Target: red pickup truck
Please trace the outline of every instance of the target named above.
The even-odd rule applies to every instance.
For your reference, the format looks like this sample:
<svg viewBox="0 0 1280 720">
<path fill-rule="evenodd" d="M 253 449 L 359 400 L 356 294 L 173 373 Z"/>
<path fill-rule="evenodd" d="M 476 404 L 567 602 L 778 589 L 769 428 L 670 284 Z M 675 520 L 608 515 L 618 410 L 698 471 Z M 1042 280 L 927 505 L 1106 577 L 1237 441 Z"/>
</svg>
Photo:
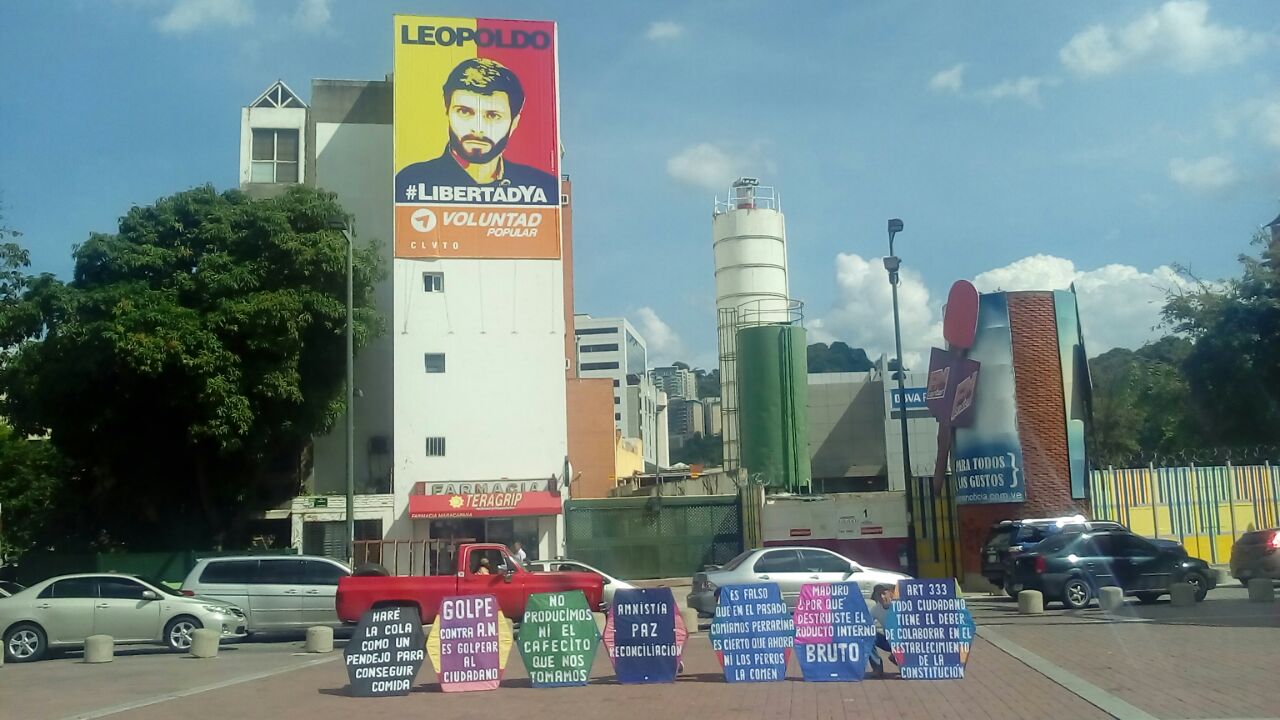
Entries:
<svg viewBox="0 0 1280 720">
<path fill-rule="evenodd" d="M 599 575 L 581 572 L 531 573 L 523 568 L 513 559 L 505 546 L 496 544 L 464 544 L 459 549 L 456 562 L 457 572 L 446 575 L 400 577 L 380 575 L 358 575 L 340 578 L 335 600 L 338 617 L 345 623 L 356 623 L 367 610 L 381 607 L 416 606 L 424 624 L 434 621 L 444 597 L 493 593 L 506 617 L 519 620 L 523 615 L 529 594 L 582 590 L 591 609 L 602 610 L 603 580 Z"/>
</svg>

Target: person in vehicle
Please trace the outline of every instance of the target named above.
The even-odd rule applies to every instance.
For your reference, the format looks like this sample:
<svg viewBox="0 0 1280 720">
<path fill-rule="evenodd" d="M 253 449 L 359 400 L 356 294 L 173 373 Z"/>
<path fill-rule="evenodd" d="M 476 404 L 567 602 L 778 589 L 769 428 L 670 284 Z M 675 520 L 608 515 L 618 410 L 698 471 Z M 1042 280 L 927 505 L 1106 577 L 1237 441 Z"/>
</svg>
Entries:
<svg viewBox="0 0 1280 720">
<path fill-rule="evenodd" d="M 476 572 L 477 575 L 490 575 L 491 573 L 489 566 L 489 562 L 488 558 L 481 558 L 479 566 Z"/>
</svg>

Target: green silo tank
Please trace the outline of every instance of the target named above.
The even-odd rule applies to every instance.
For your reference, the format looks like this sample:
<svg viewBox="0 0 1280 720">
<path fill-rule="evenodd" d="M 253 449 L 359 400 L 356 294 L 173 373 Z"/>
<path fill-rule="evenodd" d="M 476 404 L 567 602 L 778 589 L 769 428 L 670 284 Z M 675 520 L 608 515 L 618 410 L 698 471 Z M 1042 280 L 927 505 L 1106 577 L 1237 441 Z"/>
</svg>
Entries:
<svg viewBox="0 0 1280 720">
<path fill-rule="evenodd" d="M 806 333 L 803 327 L 791 325 L 762 325 L 740 329 L 737 335 L 737 376 L 742 465 L 750 481 L 763 484 L 769 488 L 794 492 L 807 491 L 812 480 L 808 446 Z"/>
</svg>

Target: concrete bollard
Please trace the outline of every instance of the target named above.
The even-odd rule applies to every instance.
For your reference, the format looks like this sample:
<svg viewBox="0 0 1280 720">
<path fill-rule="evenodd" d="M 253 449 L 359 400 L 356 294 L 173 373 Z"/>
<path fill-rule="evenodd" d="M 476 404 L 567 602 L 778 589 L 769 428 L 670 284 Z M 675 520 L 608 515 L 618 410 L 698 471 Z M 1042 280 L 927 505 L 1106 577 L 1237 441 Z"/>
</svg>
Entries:
<svg viewBox="0 0 1280 720">
<path fill-rule="evenodd" d="M 114 645 L 114 640 L 112 636 L 106 635 L 93 635 L 85 639 L 84 662 L 89 663 L 104 663 L 113 661 Z"/>
<path fill-rule="evenodd" d="M 689 634 L 699 633 L 699 619 L 697 610 L 689 607 L 682 607 L 680 610 L 686 629 Z"/>
<path fill-rule="evenodd" d="M 305 650 L 311 653 L 328 653 L 333 651 L 333 628 L 325 626 L 314 626 L 307 629 Z"/>
<path fill-rule="evenodd" d="M 1125 598 L 1123 590 L 1119 587 L 1113 586 L 1105 586 L 1098 589 L 1098 600 L 1100 608 L 1105 612 L 1116 612 L 1125 606 Z"/>
<path fill-rule="evenodd" d="M 1176 607 L 1183 607 L 1194 606 L 1196 603 L 1196 588 L 1189 583 L 1183 582 L 1173 583 L 1170 587 L 1170 600 L 1172 605 Z"/>
<path fill-rule="evenodd" d="M 1274 583 L 1271 579 L 1261 578 L 1250 580 L 1247 585 L 1248 591 L 1248 597 L 1250 602 L 1262 602 L 1267 603 L 1275 601 Z"/>
<path fill-rule="evenodd" d="M 209 629 L 199 629 L 192 632 L 192 641 L 190 651 L 191 656 L 198 658 L 213 658 L 217 657 L 219 646 L 219 632 Z"/>
<path fill-rule="evenodd" d="M 1042 614 L 1044 610 L 1043 594 L 1039 591 L 1031 590 L 1024 590 L 1018 593 L 1018 613 L 1023 615 Z"/>
</svg>

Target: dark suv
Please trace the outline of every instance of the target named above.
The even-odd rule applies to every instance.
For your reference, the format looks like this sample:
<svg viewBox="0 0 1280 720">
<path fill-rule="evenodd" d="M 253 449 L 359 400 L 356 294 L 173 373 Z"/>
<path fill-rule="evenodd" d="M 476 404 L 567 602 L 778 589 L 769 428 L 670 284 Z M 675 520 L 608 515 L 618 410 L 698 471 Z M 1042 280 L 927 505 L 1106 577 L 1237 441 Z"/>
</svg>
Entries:
<svg viewBox="0 0 1280 720">
<path fill-rule="evenodd" d="M 993 525 L 981 550 L 982 574 L 993 585 L 1004 590 L 1011 597 L 1016 597 L 1016 592 L 1005 582 L 1013 563 L 1019 555 L 1030 550 L 1042 541 L 1067 529 L 1077 531 L 1128 530 L 1119 524 L 1109 521 L 1088 521 L 1082 515 L 1002 521 Z"/>
<path fill-rule="evenodd" d="M 1035 590 L 1042 592 L 1046 603 L 1057 600 L 1070 609 L 1082 609 L 1096 596 L 1099 588 L 1107 586 L 1121 587 L 1126 595 L 1136 596 L 1142 603 L 1149 603 L 1168 593 L 1173 584 L 1184 582 L 1194 586 L 1196 601 L 1202 601 L 1215 584 L 1216 575 L 1203 560 L 1190 557 L 1179 547 L 1163 546 L 1128 531 L 1114 530 L 1101 532 L 1062 532 L 1041 542 L 1033 549 L 1016 557 L 1007 585 L 1012 591 Z"/>
</svg>

